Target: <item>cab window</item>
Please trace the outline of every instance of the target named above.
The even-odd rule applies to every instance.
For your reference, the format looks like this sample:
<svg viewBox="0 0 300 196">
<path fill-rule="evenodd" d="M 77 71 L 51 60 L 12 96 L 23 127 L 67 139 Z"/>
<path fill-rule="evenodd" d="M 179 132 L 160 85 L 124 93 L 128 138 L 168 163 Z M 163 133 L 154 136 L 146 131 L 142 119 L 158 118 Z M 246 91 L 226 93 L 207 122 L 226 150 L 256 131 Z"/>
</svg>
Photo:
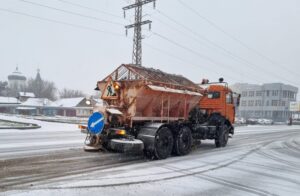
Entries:
<svg viewBox="0 0 300 196">
<path fill-rule="evenodd" d="M 216 92 L 208 92 L 207 98 L 208 97 L 210 99 L 216 99 L 220 98 L 220 92 L 214 91 Z"/>
</svg>

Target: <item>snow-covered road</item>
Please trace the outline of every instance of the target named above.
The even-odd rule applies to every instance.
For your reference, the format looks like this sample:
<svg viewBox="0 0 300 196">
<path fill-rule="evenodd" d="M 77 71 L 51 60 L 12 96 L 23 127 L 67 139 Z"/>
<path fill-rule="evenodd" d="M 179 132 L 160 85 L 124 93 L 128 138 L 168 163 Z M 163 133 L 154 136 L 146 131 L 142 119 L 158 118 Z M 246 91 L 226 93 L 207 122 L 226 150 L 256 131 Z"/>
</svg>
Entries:
<svg viewBox="0 0 300 196">
<path fill-rule="evenodd" d="M 15 159 L 8 159 L 0 162 L 1 169 L 0 174 L 0 195 L 94 195 L 183 195 L 300 195 L 300 126 L 251 126 L 247 127 L 237 127 L 235 136 L 229 141 L 227 147 L 216 149 L 212 141 L 204 141 L 198 148 L 193 150 L 189 155 L 181 157 L 171 157 L 165 160 L 150 161 L 139 155 L 126 155 L 114 153 L 87 153 L 79 149 L 75 149 L 53 152 L 43 156 L 28 157 Z M 67 135 L 67 132 L 52 133 L 54 138 L 50 137 L 49 142 L 55 141 L 55 134 L 61 142 L 59 133 Z M 8 143 L 1 139 L 0 147 Z M 25 142 L 20 139 L 20 143 Z M 45 138 L 44 142 L 49 141 Z"/>
<path fill-rule="evenodd" d="M 0 160 L 8 158 L 30 156 L 37 155 L 48 152 L 56 150 L 63 150 L 73 148 L 81 148 L 84 140 L 85 135 L 81 133 L 75 124 L 56 123 L 22 118 L 10 116 L 0 115 L 0 119 L 9 120 L 13 120 L 18 122 L 33 123 L 37 124 L 42 127 L 38 129 L 29 129 L 25 130 L 13 129 L 0 129 Z"/>
</svg>

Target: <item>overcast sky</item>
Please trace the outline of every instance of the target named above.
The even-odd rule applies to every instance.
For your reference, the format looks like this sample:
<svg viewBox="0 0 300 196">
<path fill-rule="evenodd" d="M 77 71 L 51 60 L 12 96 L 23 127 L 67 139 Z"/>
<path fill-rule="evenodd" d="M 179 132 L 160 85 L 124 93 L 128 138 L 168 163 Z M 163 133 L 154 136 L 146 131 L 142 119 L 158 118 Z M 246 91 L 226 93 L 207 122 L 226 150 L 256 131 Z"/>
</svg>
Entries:
<svg viewBox="0 0 300 196">
<path fill-rule="evenodd" d="M 215 82 L 220 76 L 230 83 L 241 82 L 255 83 L 280 82 L 300 87 L 300 0 L 180 0 L 157 0 L 155 11 L 151 3 L 143 7 L 144 20 L 152 20 L 152 32 L 148 31 L 148 26 L 143 26 L 143 66 L 152 67 L 168 72 L 184 75 L 195 82 L 200 82 L 203 77 Z M 122 8 L 134 0 L 24 0 L 0 0 L 0 81 L 7 80 L 7 75 L 14 71 L 17 64 L 26 77 L 35 77 L 38 67 L 43 79 L 54 81 L 58 89 L 67 88 L 78 89 L 88 93 L 92 93 L 97 81 L 102 79 L 123 63 L 131 63 L 133 29 L 129 30 L 126 38 L 124 26 L 133 22 L 134 10 L 129 10 L 126 14 L 126 19 L 123 18 Z M 77 3 L 72 5 L 66 2 Z"/>
</svg>

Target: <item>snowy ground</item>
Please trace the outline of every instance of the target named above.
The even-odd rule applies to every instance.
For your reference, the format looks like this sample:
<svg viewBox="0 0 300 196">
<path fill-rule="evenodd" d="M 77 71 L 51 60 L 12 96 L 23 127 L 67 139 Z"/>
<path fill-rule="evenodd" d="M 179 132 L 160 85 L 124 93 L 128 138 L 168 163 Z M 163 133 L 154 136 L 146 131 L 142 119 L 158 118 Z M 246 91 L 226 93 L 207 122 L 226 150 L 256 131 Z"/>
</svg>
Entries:
<svg viewBox="0 0 300 196">
<path fill-rule="evenodd" d="M 17 114 L 19 115 L 12 114 L 0 113 L 0 118 L 4 116 L 5 116 L 8 118 L 16 118 L 16 117 L 20 119 L 31 119 L 40 121 L 53 122 L 63 123 L 76 124 L 86 124 L 88 120 L 88 117 L 77 117 L 59 116 L 33 116 L 23 115 Z"/>
<path fill-rule="evenodd" d="M 20 124 L 18 123 L 17 123 L 6 121 L 2 121 L 0 118 L 0 128 L 6 127 L 17 126 Z"/>
<path fill-rule="evenodd" d="M 38 125 L 30 123 L 24 123 L 13 121 L 4 120 L 0 119 L 0 129 L 28 129 L 41 128 Z"/>
<path fill-rule="evenodd" d="M 76 125 L 72 124 L 59 123 L 47 122 L 10 116 L 0 115 L 0 119 L 28 123 L 33 123 L 37 124 L 41 126 L 41 128 L 37 129 L 19 130 L 21 129 L 0 129 L 0 160 L 13 157 L 30 156 L 44 152 L 73 148 L 81 148 L 85 137 L 85 135 L 80 132 Z"/>
<path fill-rule="evenodd" d="M 43 156 L 19 158 L 14 159 L 0 153 L 4 160 L 0 161 L 1 170 L 0 175 L 0 195 L 94 195 L 148 195 L 274 195 L 300 195 L 300 126 L 250 126 L 246 127 L 238 127 L 235 135 L 229 142 L 228 147 L 216 149 L 212 141 L 204 141 L 198 149 L 193 150 L 189 155 L 181 157 L 171 157 L 165 160 L 150 161 L 139 155 L 136 156 L 102 152 L 88 153 L 76 148 L 69 150 L 53 151 Z M 59 143 L 64 141 L 60 134 L 65 135 L 74 135 L 74 138 L 68 138 L 66 142 L 76 141 L 78 139 L 77 148 L 82 143 L 82 134 L 71 125 L 51 124 L 45 123 L 39 133 L 43 139 L 36 144 L 41 146 L 46 142 L 47 146 L 53 146 L 47 142 Z M 12 140 L 6 140 L 0 135 L 0 146 L 12 147 L 14 143 L 19 143 L 17 149 L 23 145 L 29 148 L 29 142 L 25 145 L 24 142 L 27 138 L 20 139 L 16 142 Z M 38 130 L 34 130 L 28 140 L 34 140 Z M 2 134 L 7 134 L 9 130 Z"/>
</svg>

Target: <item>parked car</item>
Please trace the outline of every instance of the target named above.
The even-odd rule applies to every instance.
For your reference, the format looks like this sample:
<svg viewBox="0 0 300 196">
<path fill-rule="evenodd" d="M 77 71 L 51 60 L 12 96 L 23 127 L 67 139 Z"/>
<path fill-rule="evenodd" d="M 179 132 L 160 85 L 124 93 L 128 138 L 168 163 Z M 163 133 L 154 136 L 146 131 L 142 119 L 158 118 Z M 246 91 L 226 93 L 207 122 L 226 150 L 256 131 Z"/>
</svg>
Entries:
<svg viewBox="0 0 300 196">
<path fill-rule="evenodd" d="M 235 120 L 235 124 L 246 124 L 246 119 L 242 117 L 236 117 Z"/>
<path fill-rule="evenodd" d="M 273 120 L 271 119 L 258 119 L 258 124 L 265 125 L 270 125 L 274 124 Z"/>
<path fill-rule="evenodd" d="M 300 125 L 300 119 L 292 119 L 292 124 L 289 123 L 291 123 L 290 120 L 287 120 L 286 123 L 288 125 Z"/>
<path fill-rule="evenodd" d="M 252 118 L 250 118 L 246 120 L 246 124 L 253 125 L 258 124 L 258 119 Z"/>
</svg>

